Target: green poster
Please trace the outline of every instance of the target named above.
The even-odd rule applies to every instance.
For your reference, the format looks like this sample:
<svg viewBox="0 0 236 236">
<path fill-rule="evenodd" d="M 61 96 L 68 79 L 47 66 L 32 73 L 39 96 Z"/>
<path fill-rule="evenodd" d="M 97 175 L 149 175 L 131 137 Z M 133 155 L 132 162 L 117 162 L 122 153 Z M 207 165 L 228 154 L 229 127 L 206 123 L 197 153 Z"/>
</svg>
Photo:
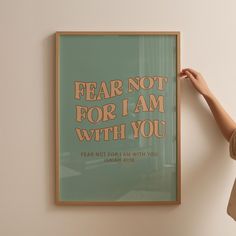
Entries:
<svg viewBox="0 0 236 236">
<path fill-rule="evenodd" d="M 81 205 L 115 205 L 180 204 L 180 180 L 179 107 L 177 75 L 179 71 L 179 33 L 170 32 L 59 32 L 56 35 L 56 71 L 57 91 L 56 118 L 56 202 L 60 204 Z"/>
</svg>

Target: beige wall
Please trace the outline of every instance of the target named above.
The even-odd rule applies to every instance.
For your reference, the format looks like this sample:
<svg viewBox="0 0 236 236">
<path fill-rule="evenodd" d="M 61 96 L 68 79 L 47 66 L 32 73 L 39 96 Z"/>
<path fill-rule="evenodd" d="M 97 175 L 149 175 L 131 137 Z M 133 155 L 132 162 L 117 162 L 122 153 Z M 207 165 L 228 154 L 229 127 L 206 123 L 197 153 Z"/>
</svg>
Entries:
<svg viewBox="0 0 236 236">
<path fill-rule="evenodd" d="M 66 236 L 121 236 L 142 235 L 155 236 L 234 236 L 236 231 L 236 223 L 227 216 L 226 208 L 230 192 L 235 176 L 235 162 L 229 158 L 228 145 L 219 132 L 215 123 L 204 102 L 187 82 L 182 85 L 182 200 L 181 206 L 123 207 L 58 207 L 53 204 L 54 174 L 54 125 L 55 121 L 54 106 L 55 85 L 54 32 L 58 30 L 146 31 L 182 31 L 182 66 L 194 67 L 202 72 L 213 91 L 236 120 L 236 103 L 235 99 L 236 83 L 235 63 L 236 47 L 236 2 L 232 0 L 181 0 L 177 1 L 165 0 L 96 0 L 0 0 L 0 109 L 0 219 L 0 235 L 9 236 Z"/>
</svg>

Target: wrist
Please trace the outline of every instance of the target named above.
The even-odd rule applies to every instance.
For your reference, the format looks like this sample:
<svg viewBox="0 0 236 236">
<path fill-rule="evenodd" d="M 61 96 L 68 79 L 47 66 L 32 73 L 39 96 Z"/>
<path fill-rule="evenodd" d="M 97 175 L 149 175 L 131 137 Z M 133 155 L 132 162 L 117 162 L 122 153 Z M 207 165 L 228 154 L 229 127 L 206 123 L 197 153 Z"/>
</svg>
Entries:
<svg viewBox="0 0 236 236">
<path fill-rule="evenodd" d="M 209 90 L 207 90 L 203 95 L 202 93 L 203 97 L 207 100 L 210 100 L 214 99 L 214 94 Z"/>
</svg>

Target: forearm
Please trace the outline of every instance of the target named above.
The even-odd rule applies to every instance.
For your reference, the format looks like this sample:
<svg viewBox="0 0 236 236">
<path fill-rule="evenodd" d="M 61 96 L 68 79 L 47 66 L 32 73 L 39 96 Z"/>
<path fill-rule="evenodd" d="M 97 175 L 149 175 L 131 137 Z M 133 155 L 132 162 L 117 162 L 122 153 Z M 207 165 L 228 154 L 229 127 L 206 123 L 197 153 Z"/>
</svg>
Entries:
<svg viewBox="0 0 236 236">
<path fill-rule="evenodd" d="M 191 82 L 195 89 L 201 94 L 202 94 L 208 104 L 217 123 L 224 137 L 229 141 L 234 129 L 236 129 L 236 124 L 234 121 L 224 109 L 222 105 L 221 105 L 213 94 L 208 87 L 208 86 L 203 77 L 200 73 L 192 69 L 188 68 L 187 69 L 183 69 L 180 74 L 181 78 L 186 78 L 190 79 Z"/>
<path fill-rule="evenodd" d="M 236 129 L 236 124 L 232 118 L 230 116 L 224 109 L 223 107 L 216 98 L 210 91 L 207 95 L 203 95 L 210 108 L 215 119 L 224 137 L 229 141 L 230 138 L 232 133 L 233 133 L 234 129 Z"/>
</svg>

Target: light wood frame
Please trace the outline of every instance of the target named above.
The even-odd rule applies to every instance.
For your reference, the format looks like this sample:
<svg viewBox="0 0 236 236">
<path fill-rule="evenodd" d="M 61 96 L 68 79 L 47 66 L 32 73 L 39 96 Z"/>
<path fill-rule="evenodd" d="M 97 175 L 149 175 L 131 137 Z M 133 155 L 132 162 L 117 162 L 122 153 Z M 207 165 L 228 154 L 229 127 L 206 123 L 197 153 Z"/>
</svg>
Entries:
<svg viewBox="0 0 236 236">
<path fill-rule="evenodd" d="M 177 194 L 176 201 L 160 201 L 156 202 L 150 201 L 145 202 L 141 201 L 129 202 L 131 201 L 123 202 L 84 202 L 72 201 L 68 202 L 64 201 L 61 201 L 59 197 L 60 193 L 59 170 L 59 162 L 60 154 L 59 156 L 60 138 L 60 131 L 59 126 L 60 122 L 59 117 L 60 107 L 59 96 L 60 86 L 59 79 L 60 77 L 59 68 L 60 52 L 59 54 L 60 36 L 63 35 L 167 35 L 176 36 L 176 46 L 177 50 L 176 61 L 177 75 L 179 75 L 180 69 L 180 32 L 176 31 L 167 32 L 167 31 L 118 31 L 59 31 L 55 33 L 56 39 L 56 100 L 56 138 L 55 136 L 56 141 L 55 150 L 56 148 L 55 169 L 56 176 L 55 179 L 55 205 L 64 205 L 97 206 L 110 206 L 108 205 L 117 206 L 121 206 L 144 205 L 177 205 L 181 204 L 181 129 L 180 98 L 181 100 L 180 91 L 180 82 L 177 78 L 176 94 L 177 108 L 177 120 L 176 124 L 177 140 L 177 166 L 176 164 L 177 172 L 177 180 L 176 178 L 177 186 Z"/>
</svg>

